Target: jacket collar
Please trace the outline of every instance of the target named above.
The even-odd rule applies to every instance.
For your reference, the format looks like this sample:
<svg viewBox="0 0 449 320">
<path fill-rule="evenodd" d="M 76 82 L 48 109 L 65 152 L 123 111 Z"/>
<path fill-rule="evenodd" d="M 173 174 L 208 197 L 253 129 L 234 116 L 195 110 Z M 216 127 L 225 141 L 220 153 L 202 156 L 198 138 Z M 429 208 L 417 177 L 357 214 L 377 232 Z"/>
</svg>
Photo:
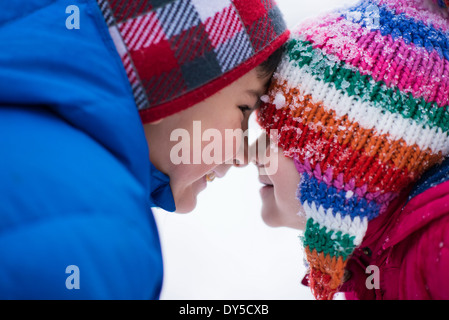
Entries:
<svg viewBox="0 0 449 320">
<path fill-rule="evenodd" d="M 389 242 L 385 244 L 385 248 L 393 246 L 403 240 L 411 234 L 424 227 L 430 223 L 444 215 L 449 213 L 449 158 L 441 164 L 435 166 L 426 173 L 417 183 L 411 191 L 407 201 L 398 215 L 396 224 L 390 233 L 390 237 Z"/>
<path fill-rule="evenodd" d="M 169 177 L 160 171 L 150 162 L 150 173 L 151 177 L 150 186 L 150 202 L 152 207 L 159 207 L 165 210 L 171 212 L 175 212 L 176 208 L 172 192 L 170 185 L 170 181 Z"/>
</svg>

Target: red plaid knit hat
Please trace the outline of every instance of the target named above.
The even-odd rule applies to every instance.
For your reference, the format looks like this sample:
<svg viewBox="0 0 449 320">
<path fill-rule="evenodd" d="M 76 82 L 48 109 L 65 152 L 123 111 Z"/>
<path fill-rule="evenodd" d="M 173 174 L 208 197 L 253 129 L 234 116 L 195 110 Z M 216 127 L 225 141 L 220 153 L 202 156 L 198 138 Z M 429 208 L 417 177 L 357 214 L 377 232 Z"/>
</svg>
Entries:
<svg viewBox="0 0 449 320">
<path fill-rule="evenodd" d="M 143 123 L 155 121 L 185 109 L 207 98 L 228 85 L 263 62 L 288 39 L 288 32 L 280 11 L 273 0 L 97 0 L 127 73 Z"/>
</svg>

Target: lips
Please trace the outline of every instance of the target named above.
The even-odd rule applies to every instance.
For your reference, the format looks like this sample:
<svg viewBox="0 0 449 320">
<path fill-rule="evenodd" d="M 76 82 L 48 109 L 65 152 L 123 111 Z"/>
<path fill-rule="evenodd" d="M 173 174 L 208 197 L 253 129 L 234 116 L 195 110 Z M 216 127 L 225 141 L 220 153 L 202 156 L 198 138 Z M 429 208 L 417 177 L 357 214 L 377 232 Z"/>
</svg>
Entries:
<svg viewBox="0 0 449 320">
<path fill-rule="evenodd" d="M 263 175 L 259 175 L 259 182 L 265 185 L 266 186 L 273 186 L 273 185 L 272 181 L 267 177 L 269 176 Z"/>
</svg>

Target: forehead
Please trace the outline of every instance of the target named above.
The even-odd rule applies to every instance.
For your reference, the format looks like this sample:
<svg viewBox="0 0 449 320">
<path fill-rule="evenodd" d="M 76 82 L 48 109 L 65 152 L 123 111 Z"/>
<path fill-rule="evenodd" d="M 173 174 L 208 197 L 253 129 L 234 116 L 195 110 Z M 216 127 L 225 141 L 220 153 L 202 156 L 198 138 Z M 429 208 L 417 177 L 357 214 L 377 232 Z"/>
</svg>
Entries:
<svg viewBox="0 0 449 320">
<path fill-rule="evenodd" d="M 234 86 L 239 89 L 239 91 L 258 98 L 266 92 L 267 88 L 271 75 L 267 75 L 261 76 L 260 71 L 259 73 L 256 67 L 233 83 Z"/>
</svg>

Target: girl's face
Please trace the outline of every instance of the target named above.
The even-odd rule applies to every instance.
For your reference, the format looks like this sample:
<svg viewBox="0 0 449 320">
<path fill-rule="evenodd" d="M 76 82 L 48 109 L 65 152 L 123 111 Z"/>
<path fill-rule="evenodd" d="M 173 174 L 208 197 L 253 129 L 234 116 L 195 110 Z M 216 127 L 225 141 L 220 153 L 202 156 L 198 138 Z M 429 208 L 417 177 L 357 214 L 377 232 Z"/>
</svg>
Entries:
<svg viewBox="0 0 449 320">
<path fill-rule="evenodd" d="M 270 75 L 262 77 L 256 68 L 251 71 L 220 91 L 201 102 L 181 112 L 175 114 L 155 123 L 146 124 L 144 128 L 150 151 L 150 159 L 156 168 L 170 177 L 170 183 L 176 206 L 176 212 L 190 212 L 195 208 L 197 195 L 207 186 L 207 181 L 214 177 L 222 177 L 232 165 L 237 153 L 242 145 L 243 132 L 247 130 L 248 120 L 252 110 L 258 105 L 260 96 L 264 94 Z"/>
<path fill-rule="evenodd" d="M 272 227 L 279 227 L 283 226 L 297 229 L 304 230 L 306 222 L 305 214 L 299 200 L 296 195 L 300 179 L 300 175 L 296 169 L 293 160 L 284 156 L 282 149 L 269 143 L 268 139 L 264 133 L 256 143 L 260 146 L 266 146 L 265 152 L 260 152 L 264 150 L 258 150 L 252 153 L 255 157 L 254 161 L 259 170 L 259 180 L 263 185 L 260 191 L 262 202 L 262 217 L 265 223 Z"/>
</svg>

